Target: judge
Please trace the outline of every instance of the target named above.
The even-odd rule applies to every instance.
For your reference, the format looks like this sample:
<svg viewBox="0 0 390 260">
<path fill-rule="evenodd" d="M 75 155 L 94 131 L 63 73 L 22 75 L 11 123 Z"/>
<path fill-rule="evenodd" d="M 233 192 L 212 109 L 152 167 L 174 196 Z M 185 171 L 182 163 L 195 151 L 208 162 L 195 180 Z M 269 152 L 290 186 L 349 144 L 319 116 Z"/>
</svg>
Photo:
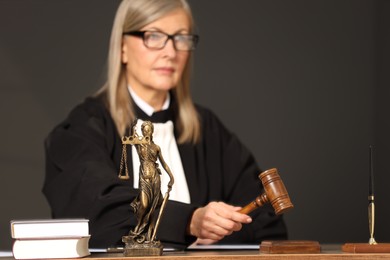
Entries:
<svg viewBox="0 0 390 260">
<path fill-rule="evenodd" d="M 46 161 L 46 173 L 43 191 L 50 205 L 53 218 L 65 218 L 82 217 L 90 220 L 91 247 L 104 247 L 122 245 L 121 239 L 138 223 L 130 203 L 138 196 L 139 164 L 135 151 L 129 150 L 128 157 L 130 180 L 120 180 L 118 176 L 122 150 L 121 137 L 127 134 L 131 124 L 137 117 L 140 124 L 147 120 L 154 123 L 154 142 L 160 146 L 166 163 L 171 168 L 175 181 L 157 232 L 157 238 L 165 244 L 185 247 L 194 242 L 201 244 L 224 243 L 259 243 L 265 239 L 286 239 L 287 231 L 282 217 L 276 216 L 270 206 L 264 206 L 248 215 L 237 212 L 243 206 L 260 194 L 262 188 L 257 176 L 261 172 L 252 155 L 233 133 L 228 130 L 211 110 L 193 103 L 189 90 L 191 57 L 198 41 L 198 36 L 194 34 L 194 26 L 190 8 L 186 0 L 122 0 L 116 14 L 110 42 L 106 83 L 98 92 L 74 108 L 67 118 L 50 133 L 45 141 Z M 170 180 L 161 175 L 162 193 Z"/>
</svg>

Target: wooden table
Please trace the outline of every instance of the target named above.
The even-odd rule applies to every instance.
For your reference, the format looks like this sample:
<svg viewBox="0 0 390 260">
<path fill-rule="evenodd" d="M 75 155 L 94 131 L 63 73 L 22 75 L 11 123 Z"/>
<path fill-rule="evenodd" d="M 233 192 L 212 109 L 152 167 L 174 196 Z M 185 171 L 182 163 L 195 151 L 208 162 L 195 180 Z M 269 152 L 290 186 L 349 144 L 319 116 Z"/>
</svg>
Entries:
<svg viewBox="0 0 390 260">
<path fill-rule="evenodd" d="M 162 256 L 152 257 L 124 257 L 122 253 L 94 253 L 87 257 L 82 258 L 88 260 L 119 260 L 123 259 L 130 260 L 143 260 L 147 259 L 158 260 L 206 260 L 204 259 L 213 260 L 263 260 L 267 259 L 276 260 L 334 260 L 365 260 L 390 259 L 390 253 L 367 253 L 361 254 L 345 253 L 341 251 L 341 245 L 321 245 L 321 253 L 317 254 L 263 254 L 258 251 L 260 250 L 196 250 L 180 251 L 164 252 Z M 14 258 L 1 258 L 0 260 L 10 260 Z"/>
</svg>

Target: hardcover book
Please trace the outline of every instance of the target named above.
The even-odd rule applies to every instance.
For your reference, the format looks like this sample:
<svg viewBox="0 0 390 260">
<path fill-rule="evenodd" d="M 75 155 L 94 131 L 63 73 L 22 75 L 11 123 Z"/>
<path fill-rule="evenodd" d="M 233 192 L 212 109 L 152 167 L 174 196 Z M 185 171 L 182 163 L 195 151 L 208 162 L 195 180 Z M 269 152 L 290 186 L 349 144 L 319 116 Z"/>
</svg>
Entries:
<svg viewBox="0 0 390 260">
<path fill-rule="evenodd" d="M 89 221 L 86 219 L 33 219 L 31 220 L 13 220 L 10 222 L 11 236 L 14 240 L 13 245 L 12 252 L 15 259 L 37 259 L 60 258 L 77 258 L 86 256 L 90 254 L 89 247 L 89 241 L 90 237 L 89 232 Z"/>
<path fill-rule="evenodd" d="M 15 259 L 37 259 L 60 258 L 78 258 L 90 255 L 88 244 L 90 236 L 85 237 L 63 238 L 54 239 L 56 238 L 48 239 L 15 239 L 12 250 Z"/>
<path fill-rule="evenodd" d="M 75 237 L 82 237 L 89 236 L 89 230 L 88 219 L 39 219 L 37 220 L 11 220 L 10 224 L 11 228 L 11 237 L 14 239 L 21 239 L 42 238 Z"/>
</svg>

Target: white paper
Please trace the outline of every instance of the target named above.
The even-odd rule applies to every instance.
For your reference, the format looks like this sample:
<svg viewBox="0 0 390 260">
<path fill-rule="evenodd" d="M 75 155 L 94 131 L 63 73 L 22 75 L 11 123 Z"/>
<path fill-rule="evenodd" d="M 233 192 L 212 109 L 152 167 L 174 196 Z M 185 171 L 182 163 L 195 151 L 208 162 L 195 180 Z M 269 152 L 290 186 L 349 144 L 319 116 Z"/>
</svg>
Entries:
<svg viewBox="0 0 390 260">
<path fill-rule="evenodd" d="M 259 250 L 259 245 L 247 244 L 221 244 L 201 245 L 196 245 L 193 244 L 189 246 L 188 249 L 201 250 L 249 250 L 247 249 Z"/>
<path fill-rule="evenodd" d="M 12 251 L 0 251 L 0 257 L 13 257 Z"/>
</svg>

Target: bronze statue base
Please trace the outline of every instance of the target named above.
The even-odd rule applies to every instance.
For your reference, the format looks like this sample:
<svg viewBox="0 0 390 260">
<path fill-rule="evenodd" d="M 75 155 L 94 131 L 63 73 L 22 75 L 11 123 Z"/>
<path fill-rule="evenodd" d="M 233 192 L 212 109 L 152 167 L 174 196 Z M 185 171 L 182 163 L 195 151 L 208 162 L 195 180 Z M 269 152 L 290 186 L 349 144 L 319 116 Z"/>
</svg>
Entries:
<svg viewBox="0 0 390 260">
<path fill-rule="evenodd" d="M 128 236 L 124 236 L 123 235 L 122 240 L 125 244 L 124 252 L 124 256 L 161 256 L 163 252 L 163 247 L 160 241 L 145 241 L 141 243 L 137 242 L 134 238 L 135 237 Z"/>
</svg>

